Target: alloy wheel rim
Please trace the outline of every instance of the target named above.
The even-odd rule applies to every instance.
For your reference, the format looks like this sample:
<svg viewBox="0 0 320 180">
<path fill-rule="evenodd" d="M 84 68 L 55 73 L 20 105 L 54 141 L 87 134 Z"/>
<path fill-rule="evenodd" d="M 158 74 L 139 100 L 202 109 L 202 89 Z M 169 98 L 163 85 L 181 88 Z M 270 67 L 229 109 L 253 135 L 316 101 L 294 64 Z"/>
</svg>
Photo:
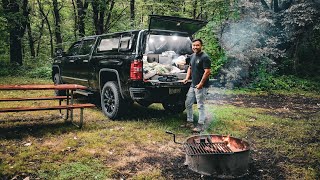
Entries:
<svg viewBox="0 0 320 180">
<path fill-rule="evenodd" d="M 114 111 L 115 105 L 115 98 L 114 94 L 110 88 L 107 88 L 104 94 L 104 100 L 103 100 L 105 108 L 106 109 L 108 113 L 112 113 Z"/>
</svg>

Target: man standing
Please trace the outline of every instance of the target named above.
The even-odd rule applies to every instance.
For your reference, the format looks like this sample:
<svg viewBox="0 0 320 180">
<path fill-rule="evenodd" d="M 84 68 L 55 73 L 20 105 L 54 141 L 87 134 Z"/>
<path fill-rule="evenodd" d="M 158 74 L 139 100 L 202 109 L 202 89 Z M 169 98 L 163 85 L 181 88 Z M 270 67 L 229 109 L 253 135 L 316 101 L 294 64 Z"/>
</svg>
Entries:
<svg viewBox="0 0 320 180">
<path fill-rule="evenodd" d="M 195 100 L 196 100 L 199 113 L 199 117 L 197 126 L 192 130 L 195 132 L 199 132 L 203 131 L 204 124 L 206 116 L 205 113 L 205 107 L 204 105 L 209 85 L 209 79 L 211 64 L 210 58 L 206 53 L 202 51 L 202 47 L 203 43 L 201 39 L 194 39 L 192 42 L 192 49 L 194 53 L 190 57 L 190 62 L 186 77 L 183 81 L 186 83 L 191 76 L 192 83 L 187 94 L 185 104 L 187 112 L 187 122 L 186 126 L 193 127 L 193 110 L 192 106 L 193 106 Z"/>
</svg>

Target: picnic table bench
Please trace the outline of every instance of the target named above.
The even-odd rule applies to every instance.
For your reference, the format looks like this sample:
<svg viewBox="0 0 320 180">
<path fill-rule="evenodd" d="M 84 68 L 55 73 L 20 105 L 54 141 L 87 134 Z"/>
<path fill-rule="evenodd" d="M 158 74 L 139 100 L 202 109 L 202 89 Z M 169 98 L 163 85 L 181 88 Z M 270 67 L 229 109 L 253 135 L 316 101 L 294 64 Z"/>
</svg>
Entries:
<svg viewBox="0 0 320 180">
<path fill-rule="evenodd" d="M 16 107 L 4 108 L 0 108 L 0 113 L 13 112 L 31 111 L 54 110 L 58 110 L 61 114 L 61 110 L 65 109 L 67 111 L 65 120 L 67 121 L 69 118 L 69 112 L 70 114 L 70 121 L 77 127 L 81 128 L 83 124 L 83 108 L 91 108 L 96 106 L 90 103 L 80 104 L 74 104 L 74 90 L 83 90 L 87 89 L 87 87 L 75 84 L 60 84 L 58 85 L 0 85 L 0 90 L 10 91 L 15 90 L 22 90 L 26 91 L 31 90 L 66 90 L 66 96 L 54 96 L 32 97 L 22 97 L 4 98 L 0 98 L 0 102 L 21 101 L 27 101 L 50 100 L 59 100 L 59 105 L 55 106 L 47 105 L 48 106 Z M 80 120 L 78 124 L 73 122 L 73 115 L 74 117 L 73 110 L 75 109 L 80 109 Z M 66 104 L 62 105 L 62 100 L 66 100 Z"/>
</svg>

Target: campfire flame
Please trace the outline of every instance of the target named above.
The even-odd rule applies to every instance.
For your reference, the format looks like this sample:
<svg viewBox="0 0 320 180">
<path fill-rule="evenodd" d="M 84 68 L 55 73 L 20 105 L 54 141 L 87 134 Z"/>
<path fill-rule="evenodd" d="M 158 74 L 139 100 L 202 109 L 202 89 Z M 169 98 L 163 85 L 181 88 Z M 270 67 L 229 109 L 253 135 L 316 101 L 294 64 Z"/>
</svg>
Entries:
<svg viewBox="0 0 320 180">
<path fill-rule="evenodd" d="M 226 136 L 228 137 L 224 137 L 222 138 L 224 142 L 225 142 L 228 147 L 230 147 L 230 135 L 230 134 Z"/>
</svg>

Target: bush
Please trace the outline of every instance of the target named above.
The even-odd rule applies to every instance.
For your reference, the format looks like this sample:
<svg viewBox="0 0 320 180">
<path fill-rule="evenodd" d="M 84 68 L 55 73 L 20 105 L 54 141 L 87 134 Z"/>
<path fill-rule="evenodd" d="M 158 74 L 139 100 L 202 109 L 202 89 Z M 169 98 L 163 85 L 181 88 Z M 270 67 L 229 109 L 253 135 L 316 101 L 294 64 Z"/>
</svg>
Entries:
<svg viewBox="0 0 320 180">
<path fill-rule="evenodd" d="M 28 72 L 29 69 L 25 66 L 21 66 L 16 64 L 11 64 L 8 62 L 0 62 L 1 63 L 0 68 L 0 76 L 20 76 L 24 74 L 24 72 Z"/>
<path fill-rule="evenodd" d="M 275 90 L 288 90 L 288 91 L 292 90 L 296 90 L 313 91 L 320 92 L 320 85 L 319 81 L 315 79 L 313 80 L 300 78 L 292 75 L 288 76 L 281 76 L 267 75 L 262 79 L 257 80 L 252 83 L 251 83 L 249 87 L 256 90 L 262 90 L 266 91 Z"/>
<path fill-rule="evenodd" d="M 14 76 L 12 77 L 18 76 L 22 76 L 34 78 L 47 78 L 47 79 L 51 78 L 51 64 L 37 65 L 30 66 L 32 65 L 25 64 L 21 66 L 20 65 L 12 64 L 6 61 L 0 61 L 0 77 L 9 76 Z"/>
<path fill-rule="evenodd" d="M 27 77 L 28 76 L 32 78 L 43 78 L 50 79 L 51 77 L 51 67 L 47 66 L 42 66 L 44 67 L 40 67 L 33 69 L 27 73 Z"/>
<path fill-rule="evenodd" d="M 222 66 L 226 63 L 227 59 L 224 52 L 221 48 L 219 44 L 218 40 L 212 29 L 214 29 L 214 23 L 215 22 L 211 21 L 207 24 L 207 26 L 203 28 L 196 34 L 196 38 L 200 38 L 203 40 L 204 44 L 204 50 L 209 56 L 212 62 L 211 65 L 211 78 L 212 78 L 218 74 Z"/>
</svg>

